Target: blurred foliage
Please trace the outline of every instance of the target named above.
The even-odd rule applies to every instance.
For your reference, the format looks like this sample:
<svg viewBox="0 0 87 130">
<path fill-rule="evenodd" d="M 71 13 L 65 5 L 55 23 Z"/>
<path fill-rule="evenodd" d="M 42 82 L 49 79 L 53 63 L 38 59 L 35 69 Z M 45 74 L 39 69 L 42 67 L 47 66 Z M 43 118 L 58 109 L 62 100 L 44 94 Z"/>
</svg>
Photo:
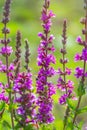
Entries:
<svg viewBox="0 0 87 130">
<path fill-rule="evenodd" d="M 76 52 L 80 52 L 81 50 L 81 46 L 80 48 L 78 44 L 77 46 L 76 40 L 75 40 L 78 35 L 82 35 L 82 33 L 81 31 L 83 27 L 80 23 L 80 18 L 84 16 L 83 4 L 83 0 L 51 0 L 51 4 L 50 9 L 56 14 L 56 18 L 54 19 L 53 20 L 53 25 L 51 31 L 52 34 L 54 34 L 55 38 L 54 42 L 56 50 L 55 55 L 57 59 L 57 62 L 55 66 L 54 65 L 55 69 L 59 69 L 57 68 L 62 66 L 60 65 L 59 61 L 60 56 L 61 57 L 59 50 L 61 47 L 61 39 L 62 29 L 63 19 L 66 18 L 68 22 L 67 23 L 68 27 L 67 28 L 67 38 L 68 36 L 67 43 L 67 56 L 69 59 L 68 67 L 72 68 L 73 72 L 71 78 L 70 76 L 66 78 L 72 79 L 75 83 L 75 89 L 77 88 L 78 82 L 74 77 L 74 69 L 77 65 L 78 66 L 78 63 L 74 63 L 74 56 Z M 24 53 L 24 39 L 26 38 L 28 39 L 30 43 L 31 57 L 30 63 L 30 67 L 32 70 L 34 82 L 35 84 L 35 79 L 39 68 L 36 63 L 37 53 L 37 48 L 40 42 L 40 40 L 37 35 L 39 33 L 38 32 L 42 31 L 41 23 L 40 19 L 41 13 L 41 9 L 44 1 L 42 0 L 12 0 L 11 13 L 11 20 L 8 26 L 10 28 L 11 32 L 9 36 L 12 40 L 11 44 L 15 51 L 15 42 L 16 34 L 17 30 L 20 30 L 22 34 L 22 65 L 24 65 L 24 57 L 23 59 Z M 62 106 L 58 105 L 58 99 L 60 95 L 60 92 L 56 92 L 58 93 L 53 97 L 54 99 L 54 114 L 56 119 L 54 123 L 55 128 L 53 129 L 56 130 L 62 130 L 62 126 L 63 122 L 62 123 L 64 112 L 64 106 Z M 3 12 L 2 8 L 4 4 L 4 0 L 0 0 L 0 21 L 2 18 L 2 12 Z M 82 116 L 77 119 L 79 120 L 84 119 L 82 120 L 87 121 L 87 117 L 86 116 Z M 0 39 L 2 36 L 1 31 L 2 27 L 2 23 L 0 23 Z M 3 81 L 4 79 L 4 75 L 1 75 L 0 73 L 0 81 Z M 56 82 L 58 77 L 57 76 L 52 79 L 56 84 Z M 14 53 L 13 56 L 10 58 L 11 62 L 14 58 Z M 85 98 L 84 96 L 84 101 L 87 102 L 86 96 Z M 82 63 L 79 62 L 79 65 L 83 66 L 82 65 Z M 1 57 L 0 57 L 1 59 L 3 58 Z M 84 105 L 84 103 L 81 104 Z M 0 128 L 1 130 L 1 126 Z"/>
</svg>

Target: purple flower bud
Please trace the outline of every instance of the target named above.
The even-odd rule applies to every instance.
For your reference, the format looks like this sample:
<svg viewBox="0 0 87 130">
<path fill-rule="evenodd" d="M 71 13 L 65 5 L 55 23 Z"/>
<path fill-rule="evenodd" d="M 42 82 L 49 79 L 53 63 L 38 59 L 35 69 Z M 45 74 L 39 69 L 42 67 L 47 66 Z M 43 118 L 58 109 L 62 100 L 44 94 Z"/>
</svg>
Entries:
<svg viewBox="0 0 87 130">
<path fill-rule="evenodd" d="M 14 70 L 14 64 L 12 62 L 9 67 L 10 72 L 11 71 Z"/>
<path fill-rule="evenodd" d="M 76 38 L 76 42 L 81 43 L 82 43 L 82 39 L 81 36 L 79 36 Z"/>
<path fill-rule="evenodd" d="M 51 9 L 49 12 L 49 13 L 48 17 L 51 18 L 51 17 L 55 17 L 55 15 L 52 11 Z"/>
<path fill-rule="evenodd" d="M 71 74 L 71 69 L 67 68 L 66 69 L 66 74 L 69 75 Z"/>
<path fill-rule="evenodd" d="M 77 53 L 75 56 L 74 60 L 77 61 L 81 60 L 82 59 L 81 54 Z"/>
<path fill-rule="evenodd" d="M 87 61 L 87 49 L 85 47 L 82 51 L 82 60 L 83 60 Z"/>
<path fill-rule="evenodd" d="M 43 38 L 44 36 L 42 32 L 39 32 L 38 35 L 39 37 Z"/>
</svg>

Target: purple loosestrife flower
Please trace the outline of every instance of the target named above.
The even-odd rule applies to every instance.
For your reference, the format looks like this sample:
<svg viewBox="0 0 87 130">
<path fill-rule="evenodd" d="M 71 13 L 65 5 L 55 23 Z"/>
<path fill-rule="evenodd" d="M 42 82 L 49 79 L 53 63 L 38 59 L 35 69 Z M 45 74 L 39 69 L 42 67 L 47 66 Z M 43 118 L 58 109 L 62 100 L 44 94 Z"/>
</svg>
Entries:
<svg viewBox="0 0 87 130">
<path fill-rule="evenodd" d="M 67 40 L 66 33 L 66 20 L 64 20 L 63 29 L 62 39 L 63 49 L 62 47 L 60 51 L 62 54 L 62 59 L 61 57 L 60 62 L 63 66 L 63 69 L 59 68 L 58 71 L 59 76 L 57 86 L 58 86 L 58 90 L 59 89 L 63 92 L 65 93 L 59 98 L 59 104 L 63 105 L 64 104 L 66 103 L 66 99 L 68 98 L 72 98 L 70 97 L 74 98 L 73 97 L 72 93 L 74 88 L 74 83 L 70 80 L 67 81 L 66 79 L 66 75 L 70 75 L 71 73 L 71 69 L 70 69 L 66 67 L 66 62 L 67 64 L 68 60 L 65 56 L 67 52 L 66 51 L 66 38 Z"/>
<path fill-rule="evenodd" d="M 5 4 L 3 9 L 4 9 L 3 13 L 3 17 L 2 22 L 4 26 L 2 30 L 3 37 L 0 41 L 0 42 L 2 45 L 2 47 L 0 49 L 0 55 L 4 56 L 5 58 L 5 64 L 0 65 L 0 71 L 6 73 L 7 82 L 5 86 L 8 86 L 8 91 L 5 92 L 7 92 L 9 96 L 8 100 L 9 104 L 12 104 L 13 100 L 12 99 L 12 91 L 10 90 L 12 90 L 11 86 L 12 86 L 10 78 L 11 73 L 12 74 L 11 70 L 12 72 L 14 68 L 12 64 L 9 63 L 9 57 L 12 53 L 13 52 L 12 47 L 8 45 L 10 43 L 10 39 L 8 37 L 8 33 L 9 35 L 10 31 L 7 27 L 7 25 L 10 19 L 9 17 L 10 15 L 10 8 L 11 0 L 5 0 Z M 13 111 L 12 108 L 10 112 L 11 116 L 11 121 L 12 129 L 14 129 L 14 124 L 13 115 Z"/>
<path fill-rule="evenodd" d="M 81 43 L 82 43 L 82 39 L 81 36 L 78 36 L 76 40 L 76 42 Z"/>
<path fill-rule="evenodd" d="M 8 55 L 9 57 L 12 52 L 13 52 L 12 47 L 6 46 L 8 47 L 2 47 L 0 53 L 5 56 Z"/>
<path fill-rule="evenodd" d="M 32 75 L 28 66 L 29 62 L 29 57 L 30 55 L 28 42 L 26 39 L 25 44 L 26 42 L 25 50 L 26 48 L 25 57 L 25 64 L 26 72 L 24 72 L 16 71 L 17 77 L 14 77 L 14 83 L 13 90 L 16 96 L 15 95 L 15 99 L 14 102 L 17 103 L 18 108 L 17 109 L 15 115 L 17 116 L 18 114 L 19 118 L 21 116 L 20 120 L 19 121 L 23 127 L 27 125 L 29 123 L 37 123 L 35 122 L 36 110 L 35 112 L 36 104 L 36 97 L 33 92 L 32 79 Z M 18 62 L 20 58 L 20 52 L 21 51 L 19 48 L 18 46 L 17 48 L 16 53 L 18 56 L 19 54 L 19 59 L 16 59 Z M 17 50 L 20 50 L 20 51 L 17 51 Z"/>
<path fill-rule="evenodd" d="M 11 89 L 10 77 L 9 76 L 12 70 L 13 72 L 14 69 L 14 65 L 9 63 L 9 57 L 12 53 L 13 51 L 11 46 L 8 46 L 9 42 L 10 44 L 10 40 L 11 39 L 7 38 L 7 36 L 10 32 L 10 31 L 7 27 L 7 23 L 8 23 L 10 19 L 9 16 L 10 12 L 10 8 L 11 0 L 6 0 L 5 3 L 4 7 L 3 16 L 2 22 L 4 26 L 2 30 L 2 32 L 4 36 L 0 41 L 1 44 L 3 45 L 0 49 L 0 54 L 5 57 L 5 64 L 1 63 L 0 64 L 0 72 L 6 73 L 7 80 L 8 88 Z M 9 101 L 11 101 L 11 94 L 9 94 Z"/>
<path fill-rule="evenodd" d="M 33 122 L 35 117 L 35 105 L 34 105 L 36 101 L 36 98 L 32 91 L 33 90 L 32 81 L 32 77 L 31 73 L 27 72 L 29 73 L 25 72 L 21 72 L 23 73 L 19 73 L 17 77 L 14 82 L 14 87 L 13 85 L 14 94 L 15 92 L 17 96 L 18 95 L 15 99 L 15 101 L 13 102 L 17 103 L 18 107 L 17 112 L 17 114 L 22 116 L 21 122 L 22 121 L 24 121 L 23 124 L 24 122 L 26 126 L 26 119 L 29 119 L 29 122 Z"/>
<path fill-rule="evenodd" d="M 84 42 L 80 36 L 79 35 L 76 41 L 80 44 L 78 45 L 83 45 L 81 44 L 79 43 L 84 43 L 83 46 L 85 48 L 82 49 L 82 53 L 81 54 L 77 53 L 75 56 L 74 60 L 77 62 L 78 61 L 83 61 L 84 63 L 84 68 L 78 67 L 75 69 L 75 77 L 78 78 L 82 79 L 84 83 L 85 77 L 87 77 L 87 73 L 85 69 L 85 68 L 87 61 L 87 44 L 86 46 L 87 42 L 86 39 Z M 82 30 L 83 35 L 85 35 L 86 36 L 85 28 L 83 32 Z M 84 24 L 85 24 L 85 23 L 84 22 Z"/>
<path fill-rule="evenodd" d="M 8 103 L 9 98 L 8 97 L 7 95 L 6 97 L 6 92 L 5 88 L 6 88 L 0 81 L 0 101 L 4 101 L 4 102 Z"/>
<path fill-rule="evenodd" d="M 42 10 L 42 15 L 41 17 L 42 25 L 44 32 L 42 33 L 43 32 L 38 33 L 38 35 L 41 39 L 40 44 L 38 48 L 38 54 L 37 63 L 39 67 L 40 65 L 40 70 L 39 70 L 36 83 L 38 98 L 37 102 L 38 108 L 37 121 L 40 123 L 45 123 L 49 124 L 49 123 L 53 122 L 54 118 L 54 116 L 52 114 L 53 105 L 53 101 L 51 97 L 54 93 L 55 95 L 56 89 L 55 91 L 55 86 L 52 82 L 48 81 L 48 78 L 53 76 L 55 73 L 55 72 L 54 68 L 50 66 L 52 63 L 55 64 L 56 60 L 53 54 L 53 53 L 55 50 L 53 42 L 54 37 L 51 33 L 51 35 L 49 35 L 51 26 L 52 25 L 51 18 L 55 16 L 52 11 L 50 11 L 48 10 L 50 2 L 50 0 L 45 0 L 45 3 Z"/>
</svg>

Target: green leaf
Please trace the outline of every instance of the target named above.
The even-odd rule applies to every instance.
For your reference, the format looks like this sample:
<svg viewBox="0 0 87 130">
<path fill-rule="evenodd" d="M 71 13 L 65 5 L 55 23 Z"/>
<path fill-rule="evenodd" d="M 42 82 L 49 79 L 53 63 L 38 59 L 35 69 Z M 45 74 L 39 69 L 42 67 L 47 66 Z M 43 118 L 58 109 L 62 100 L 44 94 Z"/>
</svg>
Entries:
<svg viewBox="0 0 87 130">
<path fill-rule="evenodd" d="M 82 129 L 84 122 L 82 120 L 78 125 L 79 129 L 78 127 L 78 130 L 82 130 Z"/>
<path fill-rule="evenodd" d="M 74 127 L 72 122 L 68 122 L 66 129 L 67 130 L 74 130 Z"/>
<path fill-rule="evenodd" d="M 79 109 L 78 108 L 77 114 L 79 114 L 87 112 L 87 105 L 86 107 Z"/>
<path fill-rule="evenodd" d="M 16 130 L 20 128 L 22 128 L 22 127 L 18 122 L 15 127 L 14 126 L 15 130 Z"/>
<path fill-rule="evenodd" d="M 0 111 L 2 111 L 5 107 L 5 102 L 1 102 L 0 105 Z"/>
<path fill-rule="evenodd" d="M 2 127 L 11 128 L 10 124 L 5 120 L 4 120 L 2 125 L 4 126 Z"/>
<path fill-rule="evenodd" d="M 68 107 L 72 109 L 73 110 L 77 109 L 76 108 L 76 100 L 68 99 L 67 100 Z"/>
<path fill-rule="evenodd" d="M 81 96 L 85 94 L 85 88 L 83 83 L 81 82 L 83 81 L 80 81 L 77 91 L 78 96 Z"/>
<path fill-rule="evenodd" d="M 15 102 L 15 105 L 12 101 L 9 105 L 9 111 L 11 111 L 13 109 L 17 109 L 17 104 Z"/>
</svg>

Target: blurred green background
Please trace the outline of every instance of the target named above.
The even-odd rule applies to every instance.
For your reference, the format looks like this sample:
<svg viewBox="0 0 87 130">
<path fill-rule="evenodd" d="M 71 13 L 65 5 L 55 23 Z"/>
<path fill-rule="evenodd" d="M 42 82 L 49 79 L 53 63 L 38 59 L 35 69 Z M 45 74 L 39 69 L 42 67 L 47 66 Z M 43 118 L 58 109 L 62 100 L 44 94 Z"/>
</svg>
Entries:
<svg viewBox="0 0 87 130">
<path fill-rule="evenodd" d="M 55 38 L 54 42 L 56 50 L 55 54 L 57 61 L 55 66 L 55 69 L 57 69 L 61 66 L 59 62 L 59 60 L 61 56 L 60 51 L 59 51 L 62 46 L 61 42 L 61 38 L 63 21 L 66 17 L 67 21 L 67 38 L 68 36 L 67 43 L 67 57 L 68 57 L 70 62 L 66 65 L 71 68 L 72 68 L 72 76 L 70 76 L 66 78 L 72 79 L 75 83 L 75 89 L 77 88 L 78 82 L 74 77 L 74 68 L 79 65 L 78 64 L 82 66 L 82 63 L 74 63 L 74 56 L 76 52 L 80 52 L 82 48 L 76 43 L 76 38 L 79 34 L 80 35 L 84 38 L 81 31 L 83 27 L 84 26 L 80 24 L 80 19 L 82 16 L 83 18 L 85 13 L 83 9 L 83 0 L 51 0 L 51 4 L 50 9 L 56 14 L 56 18 L 53 19 L 53 23 L 51 31 L 52 34 L 54 34 Z M 23 59 L 24 53 L 24 39 L 28 39 L 30 43 L 31 56 L 30 61 L 30 65 L 31 71 L 32 69 L 34 84 L 35 82 L 35 78 L 36 78 L 39 67 L 38 68 L 36 61 L 37 63 L 36 57 L 37 59 L 37 48 L 40 42 L 40 40 L 37 35 L 39 33 L 38 32 L 42 31 L 41 23 L 40 19 L 41 13 L 41 9 L 44 2 L 44 0 L 13 0 L 11 7 L 11 21 L 9 22 L 8 27 L 10 28 L 11 32 L 9 35 L 9 38 L 10 36 L 12 40 L 11 44 L 15 50 L 15 42 L 16 34 L 17 30 L 20 30 L 22 34 L 22 65 L 24 65 L 24 57 Z M 55 123 L 56 127 L 58 130 L 62 130 L 62 122 L 64 114 L 64 106 L 60 106 L 58 103 L 58 98 L 61 93 L 59 92 L 58 91 L 55 97 L 54 95 L 54 114 L 56 118 Z M 0 21 L 2 18 L 2 12 L 3 12 L 2 8 L 4 4 L 4 0 L 0 0 Z M 82 120 L 85 122 L 87 122 L 87 116 L 83 116 L 85 115 L 78 117 L 78 120 Z M 84 101 L 82 102 L 82 106 L 86 105 L 84 103 L 84 102 L 87 103 L 87 97 L 85 96 L 83 97 Z M 1 30 L 3 26 L 1 22 L 0 24 L 0 38 L 2 37 Z M 56 82 L 58 77 L 57 76 L 52 79 L 56 85 Z M 1 76 L 0 74 L 0 80 L 4 81 L 3 77 L 5 76 Z M 14 53 L 13 56 L 10 58 L 11 62 L 14 58 Z M 0 57 L 1 59 L 3 58 L 1 57 Z"/>
</svg>

